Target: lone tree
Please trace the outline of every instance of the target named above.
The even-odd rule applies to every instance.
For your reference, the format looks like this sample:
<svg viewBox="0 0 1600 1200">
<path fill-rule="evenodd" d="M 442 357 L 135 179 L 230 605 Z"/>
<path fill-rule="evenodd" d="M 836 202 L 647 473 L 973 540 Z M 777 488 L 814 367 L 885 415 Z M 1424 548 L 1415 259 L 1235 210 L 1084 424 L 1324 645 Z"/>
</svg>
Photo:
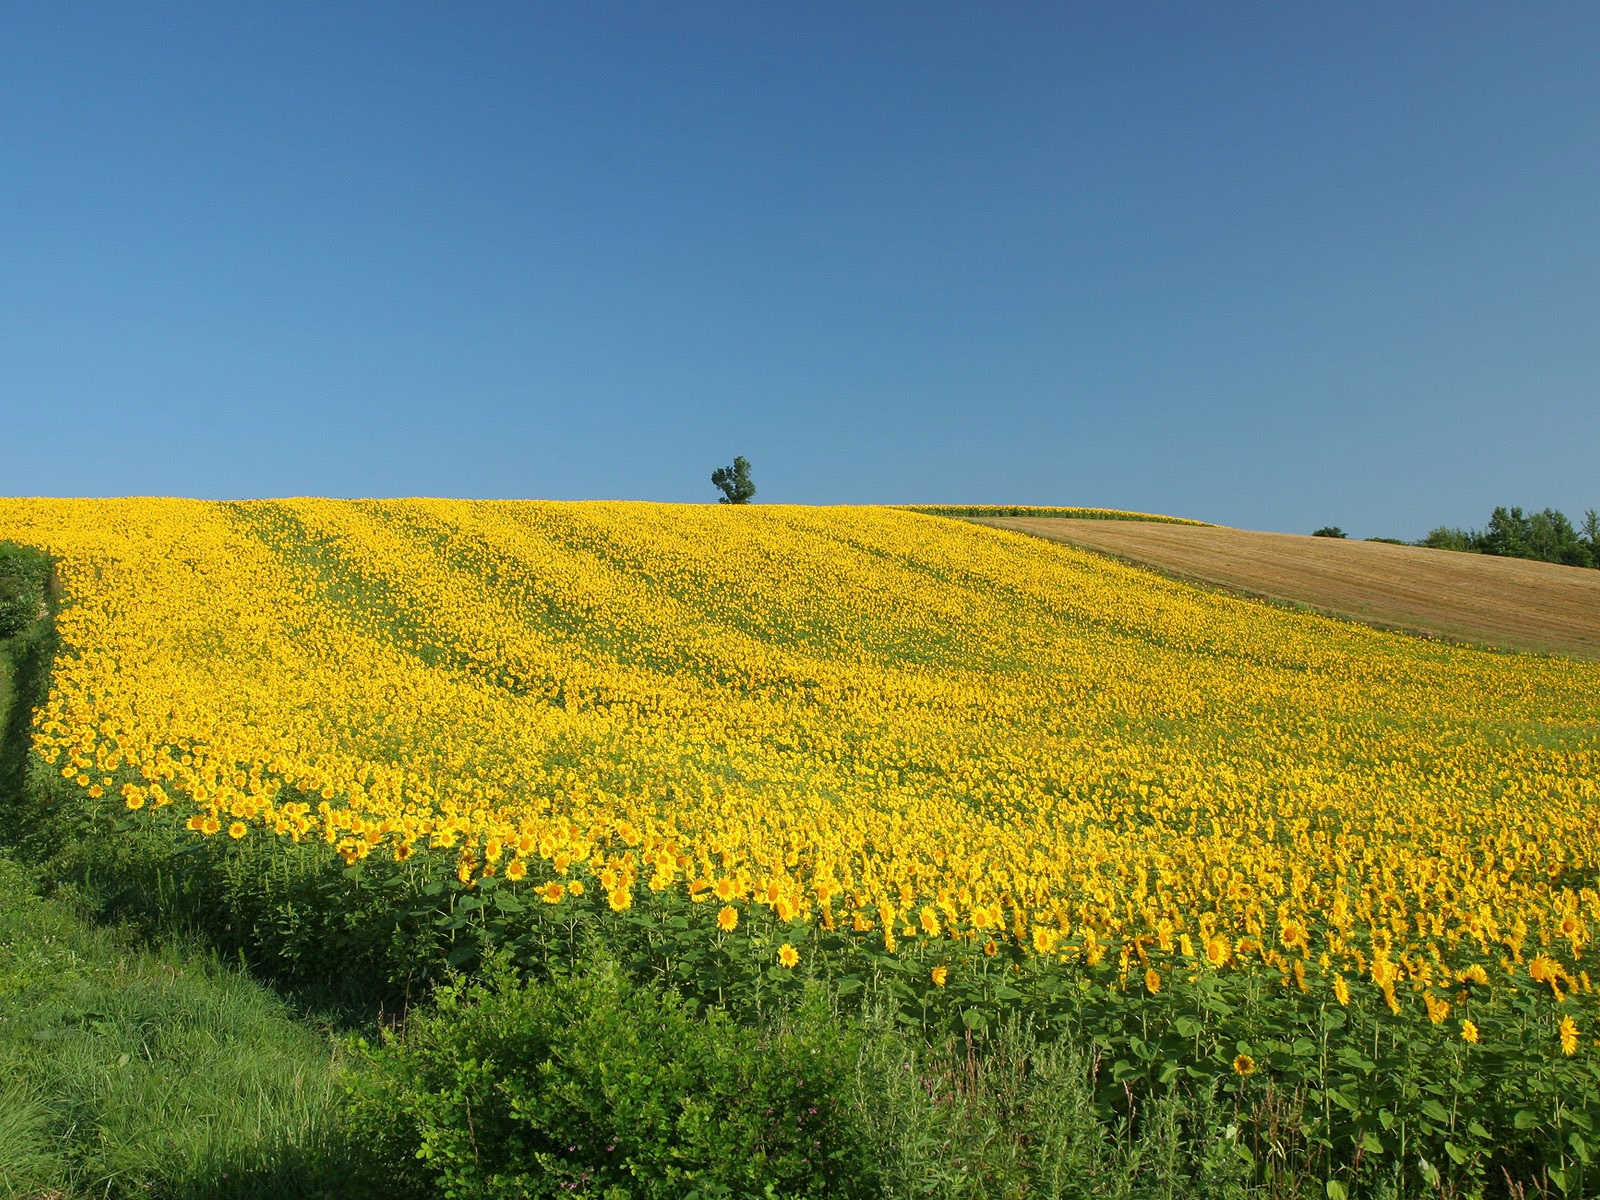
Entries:
<svg viewBox="0 0 1600 1200">
<path fill-rule="evenodd" d="M 1342 529 L 1336 526 L 1326 526 L 1313 532 L 1312 536 L 1343 539 L 1347 536 Z"/>
<path fill-rule="evenodd" d="M 750 478 L 750 462 L 742 456 L 736 456 L 731 466 L 719 468 L 712 473 L 711 482 L 725 493 L 718 503 L 731 504 L 746 504 L 756 493 L 756 488 Z"/>
</svg>

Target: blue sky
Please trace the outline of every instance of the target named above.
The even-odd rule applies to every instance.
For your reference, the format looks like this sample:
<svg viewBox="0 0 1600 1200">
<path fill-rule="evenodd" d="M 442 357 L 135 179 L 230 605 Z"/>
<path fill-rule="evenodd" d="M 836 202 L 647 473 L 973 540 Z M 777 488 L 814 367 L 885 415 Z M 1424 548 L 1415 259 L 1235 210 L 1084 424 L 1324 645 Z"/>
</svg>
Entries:
<svg viewBox="0 0 1600 1200">
<path fill-rule="evenodd" d="M 9 5 L 0 38 L 0 494 L 422 495 L 711 500 L 710 470 L 744 453 L 765 502 L 1081 503 L 1170 512 L 1254 528 L 1418 537 L 1435 524 L 1482 525 L 1494 504 L 1600 506 L 1600 5 L 902 4 Z"/>
</svg>

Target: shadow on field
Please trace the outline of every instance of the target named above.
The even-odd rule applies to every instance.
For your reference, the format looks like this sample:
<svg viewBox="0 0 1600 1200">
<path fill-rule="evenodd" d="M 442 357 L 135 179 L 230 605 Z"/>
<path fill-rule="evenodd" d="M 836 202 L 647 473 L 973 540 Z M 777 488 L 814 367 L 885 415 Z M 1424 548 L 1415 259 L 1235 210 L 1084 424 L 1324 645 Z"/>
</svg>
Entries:
<svg viewBox="0 0 1600 1200">
<path fill-rule="evenodd" d="M 48 585 L 47 612 L 28 631 L 5 642 L 5 650 L 12 658 L 12 699 L 0 735 L 0 842 L 17 848 L 26 856 L 31 858 L 38 829 L 30 817 L 26 780 L 29 760 L 33 714 L 46 700 L 59 640 L 54 621 L 59 595 L 59 581 L 52 571 Z"/>
</svg>

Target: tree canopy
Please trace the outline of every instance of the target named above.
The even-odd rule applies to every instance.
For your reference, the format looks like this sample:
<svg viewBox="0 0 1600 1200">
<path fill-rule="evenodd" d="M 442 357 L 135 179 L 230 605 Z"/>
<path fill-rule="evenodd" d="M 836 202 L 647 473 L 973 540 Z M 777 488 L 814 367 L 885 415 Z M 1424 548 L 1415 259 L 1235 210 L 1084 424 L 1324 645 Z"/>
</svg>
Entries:
<svg viewBox="0 0 1600 1200">
<path fill-rule="evenodd" d="M 742 456 L 736 456 L 731 466 L 716 469 L 711 476 L 711 482 L 725 493 L 718 503 L 733 504 L 746 504 L 756 493 L 756 488 L 750 477 L 751 463 Z"/>
</svg>

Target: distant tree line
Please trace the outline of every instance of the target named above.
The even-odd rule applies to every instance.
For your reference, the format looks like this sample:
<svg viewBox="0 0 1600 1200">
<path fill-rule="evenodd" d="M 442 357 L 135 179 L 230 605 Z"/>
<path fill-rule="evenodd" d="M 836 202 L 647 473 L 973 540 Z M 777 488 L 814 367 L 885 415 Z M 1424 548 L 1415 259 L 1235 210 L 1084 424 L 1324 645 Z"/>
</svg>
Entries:
<svg viewBox="0 0 1600 1200">
<path fill-rule="evenodd" d="M 1559 510 L 1547 508 L 1539 512 L 1525 514 L 1521 507 L 1495 507 L 1485 530 L 1465 530 L 1439 526 L 1416 544 L 1429 547 L 1535 560 L 1591 568 L 1600 567 L 1600 516 L 1593 508 L 1587 511 L 1577 527 Z"/>
</svg>

